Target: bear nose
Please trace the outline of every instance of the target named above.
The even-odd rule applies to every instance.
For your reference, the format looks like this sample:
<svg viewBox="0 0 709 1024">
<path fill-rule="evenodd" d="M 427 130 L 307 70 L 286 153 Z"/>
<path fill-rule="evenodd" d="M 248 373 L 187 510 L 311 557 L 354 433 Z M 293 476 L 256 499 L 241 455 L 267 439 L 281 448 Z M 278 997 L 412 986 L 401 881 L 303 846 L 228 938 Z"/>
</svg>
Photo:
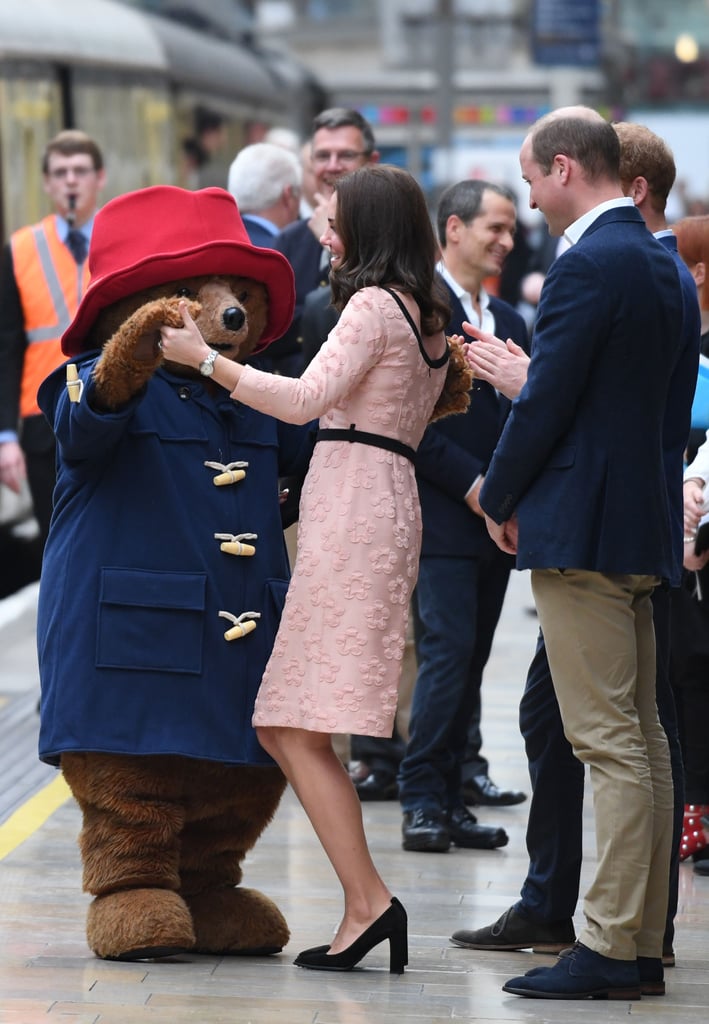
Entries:
<svg viewBox="0 0 709 1024">
<path fill-rule="evenodd" d="M 236 331 L 240 330 L 244 323 L 246 318 L 243 309 L 236 307 L 229 307 L 224 312 L 222 316 L 223 323 L 226 328 L 232 331 Z"/>
</svg>

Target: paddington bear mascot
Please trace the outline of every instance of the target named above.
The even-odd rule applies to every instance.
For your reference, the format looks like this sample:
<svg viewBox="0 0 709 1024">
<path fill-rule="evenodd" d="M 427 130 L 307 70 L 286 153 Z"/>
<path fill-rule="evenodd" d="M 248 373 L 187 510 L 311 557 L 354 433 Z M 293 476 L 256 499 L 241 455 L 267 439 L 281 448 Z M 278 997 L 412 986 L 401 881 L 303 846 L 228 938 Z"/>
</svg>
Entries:
<svg viewBox="0 0 709 1024">
<path fill-rule="evenodd" d="M 251 245 L 232 196 L 217 187 L 195 192 L 162 185 L 117 197 L 97 213 L 90 250 L 91 282 L 61 345 L 71 361 L 44 381 L 38 400 L 57 437 L 58 465 L 54 513 L 41 577 L 38 618 L 41 695 L 40 758 L 60 767 L 83 815 L 80 839 L 84 889 L 93 896 L 87 916 L 87 943 L 98 957 L 123 960 L 154 958 L 190 951 L 214 954 L 267 954 L 280 951 L 290 936 L 282 913 L 266 895 L 241 886 L 243 859 L 269 823 L 285 788 L 283 775 L 258 744 L 251 722 L 255 695 L 273 643 L 288 583 L 289 569 L 282 528 L 278 478 L 304 474 L 314 439 L 314 429 L 290 426 L 241 405 L 211 382 L 207 365 L 198 372 L 165 363 L 158 343 L 161 324 L 181 325 L 178 304 L 184 298 L 210 346 L 233 360 L 252 359 L 289 326 L 294 304 L 293 273 L 283 255 Z"/>
</svg>

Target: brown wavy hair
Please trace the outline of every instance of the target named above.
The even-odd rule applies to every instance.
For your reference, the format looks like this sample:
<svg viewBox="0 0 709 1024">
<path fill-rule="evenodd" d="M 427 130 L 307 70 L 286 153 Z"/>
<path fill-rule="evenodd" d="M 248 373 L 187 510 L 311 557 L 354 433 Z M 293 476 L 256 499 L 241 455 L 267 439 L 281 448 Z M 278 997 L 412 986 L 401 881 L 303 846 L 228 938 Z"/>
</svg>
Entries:
<svg viewBox="0 0 709 1024">
<path fill-rule="evenodd" d="M 344 256 L 339 266 L 332 270 L 330 278 L 334 307 L 340 312 L 354 293 L 367 286 L 389 286 L 412 295 L 420 308 L 422 333 L 430 335 L 446 328 L 450 317 L 450 309 L 445 292 L 435 273 L 437 251 L 433 227 L 423 192 L 411 173 L 392 165 L 370 164 L 349 173 L 336 182 L 337 201 L 335 229 L 343 244 Z"/>
</svg>

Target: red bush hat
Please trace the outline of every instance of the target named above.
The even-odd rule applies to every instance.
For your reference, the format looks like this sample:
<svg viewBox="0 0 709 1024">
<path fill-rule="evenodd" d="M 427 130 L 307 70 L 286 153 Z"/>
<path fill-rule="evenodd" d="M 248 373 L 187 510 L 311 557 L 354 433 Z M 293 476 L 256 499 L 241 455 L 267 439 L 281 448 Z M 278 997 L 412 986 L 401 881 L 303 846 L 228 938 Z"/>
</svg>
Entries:
<svg viewBox="0 0 709 1024">
<path fill-rule="evenodd" d="M 96 213 L 89 251 L 90 282 L 72 323 L 62 336 L 62 349 L 66 356 L 74 356 L 95 346 L 90 343 L 91 328 L 101 310 L 119 300 L 147 288 L 188 277 L 207 275 L 229 275 L 247 277 L 266 284 L 269 296 L 268 322 L 255 352 L 261 351 L 285 332 L 291 323 L 295 301 L 294 276 L 288 260 L 276 251 L 254 246 L 248 236 L 234 199 L 226 190 L 215 187 L 191 191 L 172 186 L 155 186 L 124 194 L 112 200 Z"/>
</svg>

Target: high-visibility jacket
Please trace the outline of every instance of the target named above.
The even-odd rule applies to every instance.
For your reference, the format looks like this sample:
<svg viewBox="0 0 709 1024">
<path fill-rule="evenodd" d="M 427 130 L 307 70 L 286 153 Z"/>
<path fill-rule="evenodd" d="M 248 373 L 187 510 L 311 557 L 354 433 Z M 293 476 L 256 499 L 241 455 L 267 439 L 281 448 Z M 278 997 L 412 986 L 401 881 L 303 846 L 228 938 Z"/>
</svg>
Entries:
<svg viewBox="0 0 709 1024">
<path fill-rule="evenodd" d="M 65 244 L 59 239 L 56 216 L 50 215 L 36 224 L 24 227 L 13 233 L 10 240 L 14 274 L 22 305 L 27 343 L 24 360 L 20 399 L 20 414 L 22 418 L 41 414 L 36 398 L 39 385 L 65 358 L 61 350 L 61 336 L 72 321 L 89 280 L 88 261 L 79 267 Z"/>
</svg>

